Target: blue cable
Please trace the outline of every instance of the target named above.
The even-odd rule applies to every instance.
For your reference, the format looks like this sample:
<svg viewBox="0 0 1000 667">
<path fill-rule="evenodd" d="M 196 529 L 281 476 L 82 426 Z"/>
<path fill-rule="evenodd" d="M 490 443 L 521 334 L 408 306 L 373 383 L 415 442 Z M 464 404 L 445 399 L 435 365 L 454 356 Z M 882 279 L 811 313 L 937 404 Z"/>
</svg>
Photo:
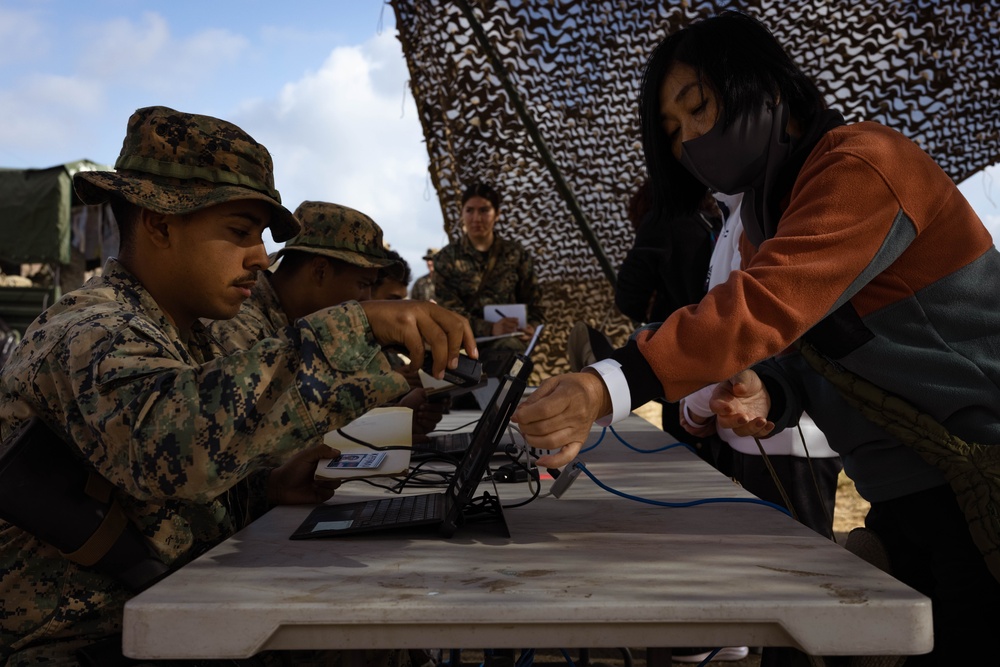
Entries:
<svg viewBox="0 0 1000 667">
<path fill-rule="evenodd" d="M 600 436 L 594 444 L 581 450 L 579 453 L 583 453 L 592 450 L 598 446 L 603 440 L 607 431 L 607 427 L 603 427 L 602 431 Z"/>
<path fill-rule="evenodd" d="M 515 663 L 515 667 L 532 667 L 535 654 L 535 649 L 522 649 L 521 654 Z"/>
<path fill-rule="evenodd" d="M 709 654 L 697 667 L 706 667 L 712 660 L 721 650 L 721 646 L 720 648 L 716 648 L 712 650 Z"/>
<path fill-rule="evenodd" d="M 790 512 L 782 506 L 757 498 L 710 498 L 681 502 L 658 501 L 630 495 L 612 488 L 597 479 L 584 463 L 579 461 L 574 464 L 581 470 L 596 484 L 601 488 L 615 495 L 631 500 L 659 506 L 675 508 L 685 508 L 705 504 L 729 502 L 738 503 L 760 504 L 778 510 L 791 517 Z"/>
<path fill-rule="evenodd" d="M 576 667 L 570 655 L 566 649 L 559 649 L 563 656 L 565 660 L 568 667 Z"/>
<path fill-rule="evenodd" d="M 654 453 L 668 450 L 677 447 L 685 447 L 693 453 L 696 453 L 695 449 L 686 443 L 675 442 L 659 448 L 646 450 L 635 447 L 623 439 L 611 425 L 610 429 L 612 433 L 618 440 L 620 442 L 628 448 L 639 453 Z"/>
</svg>

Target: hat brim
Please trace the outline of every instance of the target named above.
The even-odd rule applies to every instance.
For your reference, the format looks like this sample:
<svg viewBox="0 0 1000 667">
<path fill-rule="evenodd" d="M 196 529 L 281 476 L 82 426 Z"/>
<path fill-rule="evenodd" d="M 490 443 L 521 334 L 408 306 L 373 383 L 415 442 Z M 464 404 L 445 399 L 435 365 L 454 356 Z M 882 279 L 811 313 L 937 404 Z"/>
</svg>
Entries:
<svg viewBox="0 0 1000 667">
<path fill-rule="evenodd" d="M 350 264 L 364 268 L 383 268 L 397 264 L 395 260 L 387 258 L 380 258 L 356 252 L 345 250 L 296 245 L 286 245 L 271 256 L 272 265 L 285 251 L 294 250 L 338 259 Z"/>
<path fill-rule="evenodd" d="M 107 202 L 113 193 L 136 205 L 161 214 L 184 215 L 212 206 L 236 200 L 259 200 L 271 205 L 274 211 L 269 225 L 273 239 L 277 242 L 283 242 L 295 236 L 300 231 L 300 224 L 291 212 L 268 194 L 243 186 L 213 183 L 199 179 L 179 179 L 110 171 L 85 171 L 74 174 L 74 187 L 81 201 L 86 204 L 99 204 Z"/>
</svg>

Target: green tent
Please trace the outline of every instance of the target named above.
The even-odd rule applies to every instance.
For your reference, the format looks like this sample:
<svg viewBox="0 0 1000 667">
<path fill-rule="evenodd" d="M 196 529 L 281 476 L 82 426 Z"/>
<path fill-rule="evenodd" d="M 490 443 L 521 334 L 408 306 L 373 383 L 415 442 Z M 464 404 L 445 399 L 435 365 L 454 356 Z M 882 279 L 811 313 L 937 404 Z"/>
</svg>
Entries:
<svg viewBox="0 0 1000 667">
<path fill-rule="evenodd" d="M 16 266 L 22 264 L 47 264 L 53 269 L 54 285 L 0 286 L 0 366 L 3 361 L 4 353 L 37 316 L 60 297 L 59 277 L 63 269 L 71 264 L 71 209 L 80 203 L 73 190 L 72 179 L 75 173 L 86 170 L 107 170 L 111 168 L 86 160 L 82 160 L 46 168 L 36 169 L 0 169 L 0 263 Z"/>
<path fill-rule="evenodd" d="M 47 168 L 33 169 L 0 169 L 0 260 L 16 264 L 29 263 L 70 264 L 70 218 L 71 206 L 79 202 L 73 190 L 72 177 L 76 172 L 88 170 L 109 170 L 109 167 L 86 160 L 81 160 Z"/>
</svg>

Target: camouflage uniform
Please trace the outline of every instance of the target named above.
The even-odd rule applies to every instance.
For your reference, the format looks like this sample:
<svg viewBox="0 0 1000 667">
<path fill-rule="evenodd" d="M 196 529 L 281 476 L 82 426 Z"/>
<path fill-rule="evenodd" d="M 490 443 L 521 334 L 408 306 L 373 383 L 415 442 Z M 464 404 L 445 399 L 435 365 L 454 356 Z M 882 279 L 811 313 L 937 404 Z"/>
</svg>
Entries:
<svg viewBox="0 0 1000 667">
<path fill-rule="evenodd" d="M 278 296 L 270 281 L 271 273 L 266 271 L 259 274 L 250 296 L 244 301 L 237 316 L 229 320 L 217 320 L 209 324 L 209 333 L 217 345 L 227 353 L 249 349 L 259 341 L 276 336 L 291 324 L 283 310 Z"/>
<path fill-rule="evenodd" d="M 410 298 L 415 300 L 436 301 L 433 275 L 427 274 L 417 279 L 414 283 L 410 291 Z"/>
<path fill-rule="evenodd" d="M 297 208 L 294 215 L 301 225 L 301 231 L 270 258 L 273 264 L 290 249 L 334 258 L 363 268 L 384 268 L 397 264 L 385 254 L 382 229 L 367 215 L 344 206 L 329 203 L 306 201 Z M 228 351 L 247 350 L 262 339 L 275 336 L 290 323 L 281 305 L 279 297 L 270 281 L 270 274 L 265 272 L 259 275 L 250 297 L 244 302 L 237 316 L 229 320 L 221 320 L 210 323 L 210 332 L 222 348 Z"/>
<path fill-rule="evenodd" d="M 415 281 L 410 291 L 410 298 L 416 300 L 432 301 L 436 302 L 434 287 L 434 280 L 432 272 L 422 276 Z M 429 248 L 422 259 L 426 262 L 433 261 L 436 256 L 440 251 L 438 248 Z"/>
<path fill-rule="evenodd" d="M 483 320 L 483 307 L 488 304 L 523 303 L 527 305 L 527 322 L 536 326 L 544 321 L 544 314 L 540 305 L 541 295 L 531 256 L 520 243 L 496 235 L 489 251 L 480 253 L 464 235 L 457 242 L 447 245 L 434 257 L 434 288 L 438 303 L 467 317 L 476 336 L 487 336 L 492 334 L 492 323 Z M 489 261 L 489 256 L 496 254 L 496 262 L 488 277 L 483 280 Z"/>
<path fill-rule="evenodd" d="M 298 321 L 288 337 L 269 339 L 248 352 L 222 357 L 197 322 L 186 341 L 138 280 L 115 260 L 109 260 L 103 276 L 68 294 L 35 321 L 0 375 L 0 437 L 6 439 L 32 413 L 62 437 L 85 466 L 109 480 L 128 518 L 159 557 L 173 569 L 227 537 L 266 510 L 267 469 L 282 458 L 321 441 L 321 435 L 406 390 L 407 384 L 389 368 L 357 304 L 325 311 Z M 159 108 L 139 110 L 132 119 L 116 172 L 87 172 L 77 176 L 77 192 L 90 202 L 112 190 L 150 210 L 188 210 L 237 199 L 264 199 L 274 205 L 273 228 L 282 239 L 297 229 L 297 223 L 266 186 L 271 180 L 271 163 L 265 149 L 229 123 Z M 54 548 L 0 520 L 0 662 L 10 665 L 75 664 L 74 650 L 120 630 L 123 606 L 130 594 L 113 578 L 63 559 Z M 162 160 L 128 162 L 143 151 Z M 161 177 L 151 171 L 168 162 L 170 175 Z M 203 147 L 207 135 L 212 151 L 198 150 L 199 138 Z"/>
</svg>

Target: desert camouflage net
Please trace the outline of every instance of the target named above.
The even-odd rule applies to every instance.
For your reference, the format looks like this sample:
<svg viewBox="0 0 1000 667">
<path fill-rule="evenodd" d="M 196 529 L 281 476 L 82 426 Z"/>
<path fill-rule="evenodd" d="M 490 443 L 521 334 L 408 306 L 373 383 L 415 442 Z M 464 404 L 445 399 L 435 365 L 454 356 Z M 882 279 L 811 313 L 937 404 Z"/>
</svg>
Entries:
<svg viewBox="0 0 1000 667">
<path fill-rule="evenodd" d="M 564 343 L 574 320 L 601 326 L 620 344 L 632 327 L 614 308 L 612 288 L 484 50 L 473 33 L 459 3 L 468 2 L 604 250 L 614 268 L 620 263 L 633 240 L 625 205 L 645 175 L 636 113 L 639 84 L 645 60 L 663 36 L 689 23 L 727 9 L 738 9 L 759 17 L 819 85 L 830 103 L 851 121 L 875 120 L 896 128 L 928 151 L 954 180 L 961 181 L 1000 158 L 1000 4 L 983 2 L 815 0 L 809 3 L 618 0 L 391 0 L 429 153 L 431 178 L 438 194 L 448 235 L 454 240 L 459 230 L 459 198 L 464 185 L 477 179 L 494 183 L 503 198 L 500 232 L 523 242 L 532 251 L 543 290 L 548 327 L 538 349 L 542 375 L 568 369 Z"/>
</svg>

